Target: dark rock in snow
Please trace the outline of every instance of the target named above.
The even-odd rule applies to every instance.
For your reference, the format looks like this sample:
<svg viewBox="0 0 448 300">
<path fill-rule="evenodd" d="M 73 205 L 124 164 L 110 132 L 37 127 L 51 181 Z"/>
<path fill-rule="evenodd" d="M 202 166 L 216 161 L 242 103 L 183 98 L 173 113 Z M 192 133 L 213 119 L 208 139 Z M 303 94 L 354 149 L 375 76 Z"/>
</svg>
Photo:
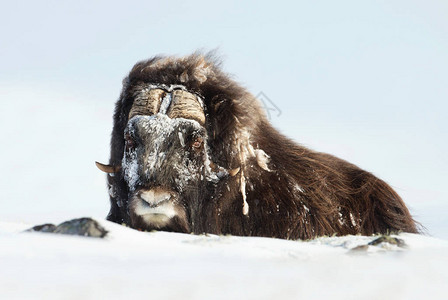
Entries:
<svg viewBox="0 0 448 300">
<path fill-rule="evenodd" d="M 374 246 L 378 245 L 382 243 L 388 243 L 392 245 L 396 245 L 403 248 L 406 247 L 404 240 L 397 238 L 392 237 L 387 235 L 383 235 L 368 243 L 368 245 L 374 245 Z"/>
<path fill-rule="evenodd" d="M 56 228 L 57 227 L 53 224 L 49 224 L 49 223 L 47 224 L 37 225 L 32 228 L 31 228 L 25 231 L 30 232 L 36 231 L 43 232 L 54 232 Z"/>
<path fill-rule="evenodd" d="M 392 237 L 388 235 L 382 235 L 369 242 L 368 244 L 362 245 L 357 246 L 349 250 L 351 254 L 356 253 L 360 253 L 367 252 L 370 246 L 379 246 L 382 244 L 396 245 L 398 247 L 403 248 L 407 248 L 407 246 L 403 239 Z"/>
<path fill-rule="evenodd" d="M 103 238 L 107 235 L 108 231 L 103 228 L 98 222 L 90 218 L 79 218 L 64 222 L 56 226 L 52 224 L 48 224 L 38 225 L 26 230 L 26 232 L 46 232 L 62 234 L 74 235 Z"/>
</svg>

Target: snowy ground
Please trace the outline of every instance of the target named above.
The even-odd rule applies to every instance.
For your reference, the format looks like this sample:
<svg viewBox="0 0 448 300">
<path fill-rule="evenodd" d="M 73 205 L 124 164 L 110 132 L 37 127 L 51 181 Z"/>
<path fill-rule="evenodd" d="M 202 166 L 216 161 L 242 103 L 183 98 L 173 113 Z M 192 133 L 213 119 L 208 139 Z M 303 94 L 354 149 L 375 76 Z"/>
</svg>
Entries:
<svg viewBox="0 0 448 300">
<path fill-rule="evenodd" d="M 448 281 L 448 241 L 418 235 L 404 234 L 399 236 L 409 246 L 405 249 L 385 244 L 370 247 L 366 253 L 349 251 L 356 246 L 366 244 L 375 238 L 357 236 L 322 238 L 310 242 L 290 241 L 276 239 L 221 236 L 200 236 L 161 232 L 146 233 L 137 231 L 105 221 L 99 221 L 110 232 L 105 239 L 68 236 L 44 233 L 21 233 L 30 225 L 0 222 L 0 299 L 130 299 L 134 298 L 159 299 L 289 299 L 295 298 L 370 299 L 447 299 L 446 285 Z"/>
</svg>

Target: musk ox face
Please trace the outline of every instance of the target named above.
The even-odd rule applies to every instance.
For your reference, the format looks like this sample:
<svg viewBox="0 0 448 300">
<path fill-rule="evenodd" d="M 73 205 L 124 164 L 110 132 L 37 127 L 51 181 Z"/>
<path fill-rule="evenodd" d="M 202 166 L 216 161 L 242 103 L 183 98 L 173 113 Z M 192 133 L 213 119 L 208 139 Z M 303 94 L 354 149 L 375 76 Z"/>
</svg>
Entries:
<svg viewBox="0 0 448 300">
<path fill-rule="evenodd" d="M 151 116 L 138 115 L 129 120 L 124 132 L 125 142 L 125 149 L 122 161 L 122 171 L 129 190 L 129 209 L 132 226 L 143 229 L 166 229 L 185 232 L 189 232 L 188 216 L 193 206 L 198 206 L 199 196 L 203 194 L 207 185 L 218 180 L 218 174 L 212 171 L 206 145 L 207 135 L 204 127 L 195 120 L 180 118 L 170 118 L 166 115 L 159 113 Z"/>
<path fill-rule="evenodd" d="M 204 201 L 204 196 L 218 180 L 227 174 L 224 169 L 215 167 L 210 161 L 207 142 L 208 138 L 205 126 L 205 113 L 202 99 L 197 95 L 187 91 L 183 85 L 171 85 L 139 83 L 132 87 L 131 92 L 133 99 L 123 131 L 123 152 L 119 168 L 113 168 L 110 173 L 118 173 L 125 186 L 125 204 L 128 217 L 128 222 L 132 227 L 145 230 L 158 229 L 186 232 L 190 231 L 190 222 L 191 216 Z"/>
</svg>

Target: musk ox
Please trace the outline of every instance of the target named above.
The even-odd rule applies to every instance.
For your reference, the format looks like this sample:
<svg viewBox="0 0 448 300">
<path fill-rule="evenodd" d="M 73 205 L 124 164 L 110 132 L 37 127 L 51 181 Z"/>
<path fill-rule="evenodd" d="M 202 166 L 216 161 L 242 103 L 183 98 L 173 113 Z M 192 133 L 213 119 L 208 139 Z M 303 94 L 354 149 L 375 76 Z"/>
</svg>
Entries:
<svg viewBox="0 0 448 300">
<path fill-rule="evenodd" d="M 97 163 L 98 167 L 107 173 L 111 208 L 106 219 L 142 230 L 162 230 L 189 233 L 205 233 L 273 237 L 288 239 L 310 239 L 324 235 L 370 234 L 400 231 L 417 233 L 416 224 L 399 195 L 382 180 L 350 163 L 331 155 L 307 149 L 284 136 L 271 126 L 255 97 L 221 70 L 218 62 L 210 55 L 195 54 L 180 58 L 159 56 L 137 63 L 124 80 L 121 94 L 115 108 L 109 165 Z"/>
</svg>

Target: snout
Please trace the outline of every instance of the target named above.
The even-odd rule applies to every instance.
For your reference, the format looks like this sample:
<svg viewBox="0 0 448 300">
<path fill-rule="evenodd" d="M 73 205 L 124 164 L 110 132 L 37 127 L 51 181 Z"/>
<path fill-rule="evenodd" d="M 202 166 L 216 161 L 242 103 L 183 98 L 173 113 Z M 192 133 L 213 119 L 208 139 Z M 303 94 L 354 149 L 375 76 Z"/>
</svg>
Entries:
<svg viewBox="0 0 448 300">
<path fill-rule="evenodd" d="M 135 193 L 131 201 L 130 208 L 131 221 L 133 222 L 133 227 L 145 229 L 151 229 L 149 228 L 158 229 L 167 226 L 177 217 L 184 217 L 185 213 L 178 203 L 178 194 L 170 190 L 163 188 L 151 188 L 153 189 L 141 190 Z"/>
<path fill-rule="evenodd" d="M 151 207 L 153 208 L 165 204 L 163 203 L 167 203 L 172 199 L 173 199 L 175 195 L 174 193 L 163 189 L 157 188 L 154 189 L 142 191 L 138 193 L 139 198 L 144 201 Z"/>
<path fill-rule="evenodd" d="M 154 188 L 154 189 L 138 191 L 133 198 L 131 205 L 131 209 L 133 214 L 151 222 L 155 219 L 160 220 L 166 219 L 168 220 L 176 215 L 175 207 L 175 203 L 177 199 L 177 194 L 168 190 L 160 188 Z"/>
</svg>

